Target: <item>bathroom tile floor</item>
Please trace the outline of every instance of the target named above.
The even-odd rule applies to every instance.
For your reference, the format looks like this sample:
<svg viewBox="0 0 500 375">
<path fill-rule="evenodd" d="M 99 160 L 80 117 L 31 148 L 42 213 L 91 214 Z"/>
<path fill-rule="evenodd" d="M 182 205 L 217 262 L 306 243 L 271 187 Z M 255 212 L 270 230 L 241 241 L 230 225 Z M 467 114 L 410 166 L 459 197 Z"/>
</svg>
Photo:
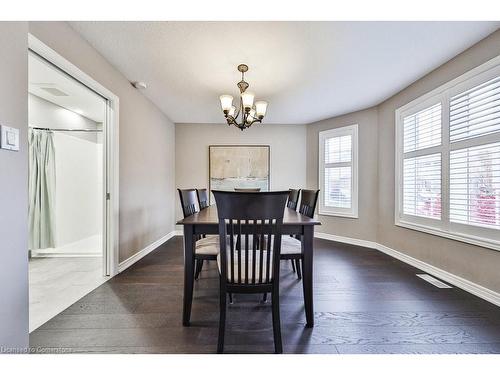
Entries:
<svg viewBox="0 0 500 375">
<path fill-rule="evenodd" d="M 62 257 L 40 258 L 36 257 L 29 260 L 29 331 L 31 332 L 64 310 L 110 278 L 102 276 L 102 257 Z"/>
</svg>

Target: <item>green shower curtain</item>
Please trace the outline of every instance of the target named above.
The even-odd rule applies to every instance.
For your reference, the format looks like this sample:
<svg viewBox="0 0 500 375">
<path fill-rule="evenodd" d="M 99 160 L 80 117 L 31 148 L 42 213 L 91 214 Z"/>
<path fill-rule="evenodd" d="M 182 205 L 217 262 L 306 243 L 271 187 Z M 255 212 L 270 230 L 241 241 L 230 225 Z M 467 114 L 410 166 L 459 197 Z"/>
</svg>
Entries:
<svg viewBox="0 0 500 375">
<path fill-rule="evenodd" d="M 53 133 L 49 131 L 30 130 L 29 139 L 29 249 L 33 250 L 49 248 L 55 247 L 55 153 Z"/>
</svg>

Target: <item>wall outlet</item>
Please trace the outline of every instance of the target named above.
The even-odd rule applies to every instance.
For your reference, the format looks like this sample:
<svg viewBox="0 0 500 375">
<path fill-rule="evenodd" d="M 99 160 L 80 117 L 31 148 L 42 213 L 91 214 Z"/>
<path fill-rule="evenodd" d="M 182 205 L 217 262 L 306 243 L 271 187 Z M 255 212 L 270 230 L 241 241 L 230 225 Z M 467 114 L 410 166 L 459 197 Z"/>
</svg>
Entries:
<svg viewBox="0 0 500 375">
<path fill-rule="evenodd" d="M 19 151 L 19 129 L 1 125 L 0 128 L 0 148 L 13 151 Z"/>
</svg>

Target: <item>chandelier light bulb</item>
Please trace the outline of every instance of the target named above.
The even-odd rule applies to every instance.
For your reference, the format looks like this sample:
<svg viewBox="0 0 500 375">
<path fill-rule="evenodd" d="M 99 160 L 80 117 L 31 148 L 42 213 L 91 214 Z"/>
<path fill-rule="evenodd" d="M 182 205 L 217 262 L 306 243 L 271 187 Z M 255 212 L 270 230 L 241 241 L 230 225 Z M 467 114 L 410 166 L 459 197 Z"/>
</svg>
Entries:
<svg viewBox="0 0 500 375">
<path fill-rule="evenodd" d="M 255 101 L 255 106 L 257 117 L 261 119 L 265 116 L 267 109 L 267 105 L 269 104 L 265 101 L 257 101 L 256 103 Z"/>
<path fill-rule="evenodd" d="M 245 110 L 248 111 L 253 107 L 254 98 L 254 94 L 250 92 L 245 92 L 241 94 L 242 103 Z"/>
<path fill-rule="evenodd" d="M 220 97 L 220 101 L 221 107 L 224 112 L 224 113 L 228 113 L 230 110 L 232 106 L 233 98 L 233 96 L 229 95 L 221 95 Z"/>
<path fill-rule="evenodd" d="M 246 121 L 248 122 L 246 123 L 251 123 L 256 117 L 255 118 L 256 114 L 256 113 L 255 109 L 251 109 L 248 116 Z"/>
<path fill-rule="evenodd" d="M 234 116 L 236 112 L 236 108 L 234 105 L 232 106 L 231 107 L 228 114 L 229 116 L 234 117 Z"/>
</svg>

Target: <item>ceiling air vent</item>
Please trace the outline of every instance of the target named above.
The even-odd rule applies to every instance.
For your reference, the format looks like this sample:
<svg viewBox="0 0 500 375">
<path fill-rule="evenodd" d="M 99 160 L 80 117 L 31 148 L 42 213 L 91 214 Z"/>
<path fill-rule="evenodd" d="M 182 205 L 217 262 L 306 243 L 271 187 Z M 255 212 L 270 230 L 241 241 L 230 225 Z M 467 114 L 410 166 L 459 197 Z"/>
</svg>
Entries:
<svg viewBox="0 0 500 375">
<path fill-rule="evenodd" d="M 57 97 L 65 96 L 69 96 L 69 95 L 62 91 L 54 87 L 41 87 L 39 88 L 53 95 L 54 96 L 59 96 Z"/>
</svg>

